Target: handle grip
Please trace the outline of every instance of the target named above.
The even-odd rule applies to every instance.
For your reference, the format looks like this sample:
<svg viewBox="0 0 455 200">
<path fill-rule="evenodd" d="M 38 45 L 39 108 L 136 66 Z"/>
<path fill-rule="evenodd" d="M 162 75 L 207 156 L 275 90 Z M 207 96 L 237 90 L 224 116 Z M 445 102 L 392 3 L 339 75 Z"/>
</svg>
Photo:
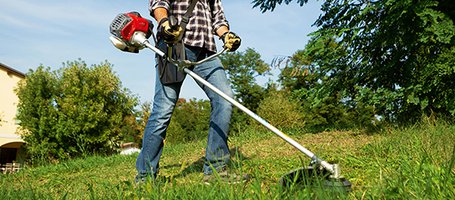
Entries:
<svg viewBox="0 0 455 200">
<path fill-rule="evenodd" d="M 170 16 L 169 19 L 169 23 L 171 30 L 177 30 L 179 26 L 177 18 L 174 16 Z"/>
</svg>

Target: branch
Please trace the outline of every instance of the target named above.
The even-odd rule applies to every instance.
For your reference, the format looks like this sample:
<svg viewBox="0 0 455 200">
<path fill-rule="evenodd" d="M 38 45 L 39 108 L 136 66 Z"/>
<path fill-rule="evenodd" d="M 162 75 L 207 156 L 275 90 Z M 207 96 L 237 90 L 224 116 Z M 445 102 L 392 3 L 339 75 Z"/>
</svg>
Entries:
<svg viewBox="0 0 455 200">
<path fill-rule="evenodd" d="M 272 12 L 273 12 L 277 4 L 280 5 L 283 3 L 283 0 L 253 0 L 253 8 L 259 7 L 260 9 L 263 13 L 269 10 Z M 297 3 L 301 6 L 309 1 L 307 0 L 297 0 Z M 287 6 L 292 0 L 284 0 L 284 2 Z"/>
</svg>

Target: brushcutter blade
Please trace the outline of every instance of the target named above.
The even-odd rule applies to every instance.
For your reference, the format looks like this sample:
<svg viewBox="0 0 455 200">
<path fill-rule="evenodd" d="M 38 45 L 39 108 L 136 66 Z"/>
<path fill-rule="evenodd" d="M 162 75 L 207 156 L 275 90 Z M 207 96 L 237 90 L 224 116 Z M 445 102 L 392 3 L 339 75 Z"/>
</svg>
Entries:
<svg viewBox="0 0 455 200">
<path fill-rule="evenodd" d="M 344 192 L 350 192 L 352 184 L 346 179 L 342 177 L 334 178 L 330 172 L 325 169 L 316 168 L 311 166 L 307 167 L 299 168 L 292 171 L 284 175 L 280 178 L 279 183 L 283 186 L 287 188 L 296 187 L 319 188 L 331 190 L 336 190 Z"/>
</svg>

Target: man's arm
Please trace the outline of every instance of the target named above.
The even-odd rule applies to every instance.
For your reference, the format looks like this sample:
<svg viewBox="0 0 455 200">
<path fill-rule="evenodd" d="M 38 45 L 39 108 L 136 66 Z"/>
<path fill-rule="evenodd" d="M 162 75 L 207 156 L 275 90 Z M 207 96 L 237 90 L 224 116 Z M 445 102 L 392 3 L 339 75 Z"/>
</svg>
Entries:
<svg viewBox="0 0 455 200">
<path fill-rule="evenodd" d="M 168 11 L 170 8 L 170 4 L 171 4 L 170 0 L 150 0 L 149 8 L 150 14 L 151 16 L 157 20 L 157 22 L 160 22 L 162 19 L 167 17 L 168 15 Z"/>
<path fill-rule="evenodd" d="M 215 32 L 220 38 L 223 41 L 224 45 L 223 47 L 229 51 L 234 51 L 238 49 L 241 43 L 241 38 L 234 33 L 230 31 L 229 25 L 225 17 L 222 5 L 220 0 L 216 0 L 218 1 L 214 1 L 213 10 L 212 9 L 213 23 L 213 27 Z"/>
<path fill-rule="evenodd" d="M 216 34 L 220 37 L 227 32 L 229 32 L 229 28 L 228 27 L 223 25 L 224 26 L 220 26 L 216 31 Z"/>
<path fill-rule="evenodd" d="M 222 36 L 225 33 L 229 31 L 229 24 L 225 16 L 221 1 L 219 0 L 215 0 L 211 5 L 212 11 L 211 9 L 212 15 L 212 19 L 213 25 L 212 23 L 213 29 L 218 36 Z"/>
<path fill-rule="evenodd" d="M 158 23 L 162 21 L 161 20 L 168 17 L 168 12 L 165 8 L 161 8 L 161 7 L 159 8 L 155 8 L 157 9 L 153 10 L 153 15 L 156 20 Z"/>
<path fill-rule="evenodd" d="M 179 26 L 176 28 L 172 28 L 170 25 L 168 18 L 168 10 L 164 7 L 157 7 L 151 10 L 152 17 L 154 17 L 158 23 L 158 31 L 164 39 L 166 43 L 171 44 L 177 43 L 179 39 L 183 33 L 183 29 Z"/>
</svg>

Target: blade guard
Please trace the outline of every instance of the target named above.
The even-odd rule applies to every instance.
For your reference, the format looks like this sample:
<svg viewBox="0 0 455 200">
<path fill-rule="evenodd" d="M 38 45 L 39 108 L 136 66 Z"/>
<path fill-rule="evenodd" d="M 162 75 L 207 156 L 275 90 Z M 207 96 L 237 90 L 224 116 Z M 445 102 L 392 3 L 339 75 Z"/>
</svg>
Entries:
<svg viewBox="0 0 455 200">
<path fill-rule="evenodd" d="M 135 32 L 144 32 L 147 39 L 151 36 L 153 28 L 153 24 L 148 20 L 144 18 L 137 12 L 128 12 L 130 13 L 125 13 L 117 15 L 112 22 L 110 26 L 110 32 L 115 36 L 123 40 L 124 42 L 131 43 L 131 39 Z"/>
</svg>

